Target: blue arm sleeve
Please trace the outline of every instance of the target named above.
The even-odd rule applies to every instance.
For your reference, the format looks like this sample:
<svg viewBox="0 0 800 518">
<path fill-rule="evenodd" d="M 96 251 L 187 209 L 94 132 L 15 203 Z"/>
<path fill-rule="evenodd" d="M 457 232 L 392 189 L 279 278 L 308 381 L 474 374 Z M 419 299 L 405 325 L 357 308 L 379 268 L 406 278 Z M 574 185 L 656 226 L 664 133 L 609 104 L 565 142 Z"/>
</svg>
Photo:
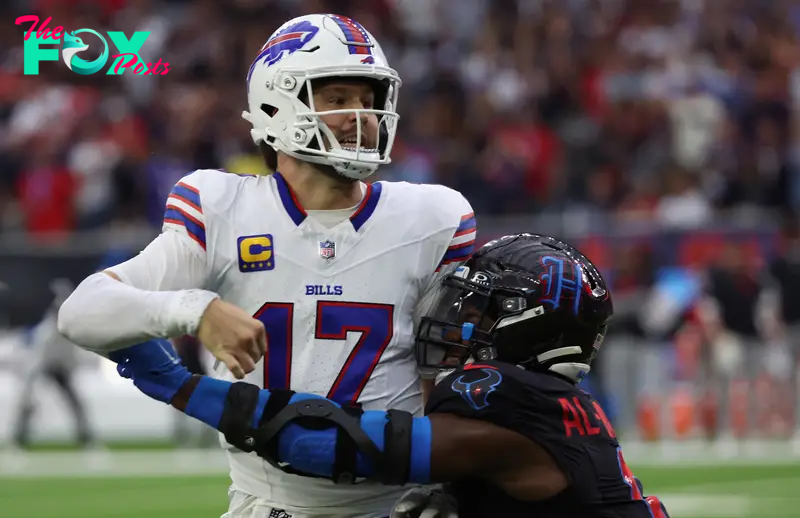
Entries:
<svg viewBox="0 0 800 518">
<path fill-rule="evenodd" d="M 295 469 L 308 473 L 321 476 L 331 476 L 334 463 L 337 431 L 335 426 L 320 430 L 311 430 L 290 422 L 279 434 L 278 461 L 288 463 Z M 217 429 L 224 409 L 226 397 L 232 382 L 203 377 L 196 387 L 187 404 L 185 413 Z M 409 482 L 424 484 L 430 483 L 430 463 L 432 444 L 432 429 L 428 417 L 419 417 L 413 419 Z M 362 428 L 380 450 L 384 449 L 384 428 L 387 422 L 386 411 L 365 411 L 361 417 L 360 423 Z M 359 452 L 357 460 L 357 477 L 371 478 L 376 475 L 374 466 L 368 458 Z M 270 390 L 262 389 L 259 394 L 259 400 L 254 412 L 252 426 L 256 427 L 270 395 Z M 290 399 L 290 404 L 309 399 L 325 399 L 315 395 L 298 393 Z"/>
</svg>

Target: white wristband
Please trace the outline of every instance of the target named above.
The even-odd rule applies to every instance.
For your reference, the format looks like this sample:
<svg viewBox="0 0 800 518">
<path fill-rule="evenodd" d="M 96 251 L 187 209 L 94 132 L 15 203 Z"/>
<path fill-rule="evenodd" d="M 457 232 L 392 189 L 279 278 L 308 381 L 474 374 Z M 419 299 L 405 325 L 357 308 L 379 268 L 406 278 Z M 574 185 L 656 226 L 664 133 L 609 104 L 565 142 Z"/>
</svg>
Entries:
<svg viewBox="0 0 800 518">
<path fill-rule="evenodd" d="M 175 295 L 166 309 L 166 314 L 163 325 L 167 330 L 166 336 L 196 335 L 202 317 L 208 305 L 219 297 L 216 293 L 206 290 L 193 289 L 173 292 L 167 292 Z"/>
</svg>

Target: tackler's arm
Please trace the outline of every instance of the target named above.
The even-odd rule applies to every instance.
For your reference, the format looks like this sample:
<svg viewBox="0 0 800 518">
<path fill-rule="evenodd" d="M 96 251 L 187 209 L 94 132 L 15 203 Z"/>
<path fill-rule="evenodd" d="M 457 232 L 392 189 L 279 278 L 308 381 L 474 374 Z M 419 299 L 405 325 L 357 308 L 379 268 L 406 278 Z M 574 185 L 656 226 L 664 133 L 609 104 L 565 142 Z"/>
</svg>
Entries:
<svg viewBox="0 0 800 518">
<path fill-rule="evenodd" d="M 233 383 L 201 376 L 193 376 L 181 388 L 171 402 L 174 407 L 222 432 L 229 443 L 244 451 L 256 453 L 278 467 L 287 465 L 305 474 L 328 477 L 338 482 L 351 481 L 355 478 L 370 478 L 388 485 L 402 485 L 408 482 L 423 484 L 450 481 L 469 476 L 491 478 L 517 466 L 528 439 L 499 427 L 481 421 L 444 414 L 416 418 L 404 411 L 364 411 L 344 408 L 326 398 L 284 390 L 271 391 L 241 382 Z"/>
</svg>

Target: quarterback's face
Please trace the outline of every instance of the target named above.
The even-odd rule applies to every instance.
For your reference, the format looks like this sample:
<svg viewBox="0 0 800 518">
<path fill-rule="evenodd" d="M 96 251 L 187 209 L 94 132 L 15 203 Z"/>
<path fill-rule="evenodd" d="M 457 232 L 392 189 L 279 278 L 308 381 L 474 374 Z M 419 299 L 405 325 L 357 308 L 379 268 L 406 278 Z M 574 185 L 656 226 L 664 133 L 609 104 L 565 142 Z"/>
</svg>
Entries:
<svg viewBox="0 0 800 518">
<path fill-rule="evenodd" d="M 369 85 L 357 82 L 331 82 L 313 91 L 315 109 L 319 111 L 368 109 L 374 109 L 374 92 Z M 361 148 L 377 148 L 378 126 L 378 120 L 376 115 L 372 113 L 360 113 L 351 112 L 333 114 L 320 117 L 336 137 L 341 146 L 347 148 L 353 148 L 357 147 L 358 118 L 361 117 Z"/>
</svg>

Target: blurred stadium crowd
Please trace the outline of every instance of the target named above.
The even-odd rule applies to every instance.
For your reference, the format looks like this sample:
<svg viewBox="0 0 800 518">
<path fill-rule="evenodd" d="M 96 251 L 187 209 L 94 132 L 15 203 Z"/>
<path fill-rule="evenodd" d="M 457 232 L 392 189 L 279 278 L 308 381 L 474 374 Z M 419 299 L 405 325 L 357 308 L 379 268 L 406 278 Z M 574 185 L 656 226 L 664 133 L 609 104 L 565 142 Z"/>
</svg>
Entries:
<svg viewBox="0 0 800 518">
<path fill-rule="evenodd" d="M 244 106 L 246 72 L 256 52 L 281 21 L 306 12 L 339 12 L 356 18 L 373 32 L 404 80 L 400 108 L 403 119 L 394 165 L 381 173 L 382 178 L 447 184 L 464 191 L 480 215 L 579 208 L 686 227 L 707 223 L 717 211 L 748 206 L 784 207 L 800 201 L 800 182 L 794 180 L 800 154 L 795 143 L 796 121 L 791 115 L 800 98 L 800 49 L 795 42 L 800 25 L 800 6 L 790 1 L 710 0 L 518 0 L 233 0 L 228 2 L 136 0 L 4 2 L 2 82 L 2 189 L 0 220 L 4 229 L 22 228 L 31 233 L 103 226 L 112 218 L 147 214 L 151 224 L 157 225 L 168 186 L 187 171 L 201 167 L 265 173 L 240 114 Z M 22 13 L 54 18 L 53 26 L 152 31 L 140 53 L 147 59 L 169 61 L 173 70 L 161 77 L 80 76 L 55 63 L 44 63 L 40 76 L 22 76 L 22 27 L 11 24 Z"/>
<path fill-rule="evenodd" d="M 800 117 L 800 4 L 791 0 L 319 0 L 42 0 L 5 2 L 0 6 L 2 57 L 0 85 L 0 229 L 44 240 L 68 239 L 71 232 L 123 225 L 158 228 L 168 190 L 182 176 L 195 168 L 221 168 L 240 173 L 269 174 L 240 115 L 245 106 L 245 76 L 253 57 L 280 22 L 310 12 L 335 12 L 356 18 L 375 35 L 404 81 L 400 99 L 401 124 L 391 166 L 381 170 L 377 179 L 443 183 L 464 192 L 479 216 L 483 241 L 508 229 L 577 235 L 576 242 L 609 275 L 617 306 L 616 341 L 609 339 L 608 382 L 595 387 L 619 396 L 618 408 L 633 408 L 645 436 L 661 427 L 646 396 L 663 392 L 665 380 L 699 380 L 708 369 L 724 374 L 708 385 L 693 383 L 689 394 L 669 392 L 676 409 L 689 397 L 692 415 L 703 415 L 705 429 L 717 430 L 720 416 L 747 429 L 747 405 L 726 404 L 724 412 L 694 410 L 757 386 L 770 402 L 749 424 L 773 423 L 769 433 L 788 434 L 796 400 L 770 397 L 796 381 L 796 355 L 800 324 L 800 227 L 792 213 L 800 204 Z M 167 60 L 172 68 L 166 76 L 79 76 L 58 63 L 42 63 L 40 75 L 23 75 L 22 33 L 29 28 L 12 25 L 24 13 L 54 18 L 51 26 L 152 32 L 139 53 L 148 61 Z M 624 368 L 626 355 L 648 343 L 640 368 Z M 491 217 L 517 215 L 518 227 Z M 556 227 L 536 226 L 538 221 L 557 221 Z"/>
</svg>

